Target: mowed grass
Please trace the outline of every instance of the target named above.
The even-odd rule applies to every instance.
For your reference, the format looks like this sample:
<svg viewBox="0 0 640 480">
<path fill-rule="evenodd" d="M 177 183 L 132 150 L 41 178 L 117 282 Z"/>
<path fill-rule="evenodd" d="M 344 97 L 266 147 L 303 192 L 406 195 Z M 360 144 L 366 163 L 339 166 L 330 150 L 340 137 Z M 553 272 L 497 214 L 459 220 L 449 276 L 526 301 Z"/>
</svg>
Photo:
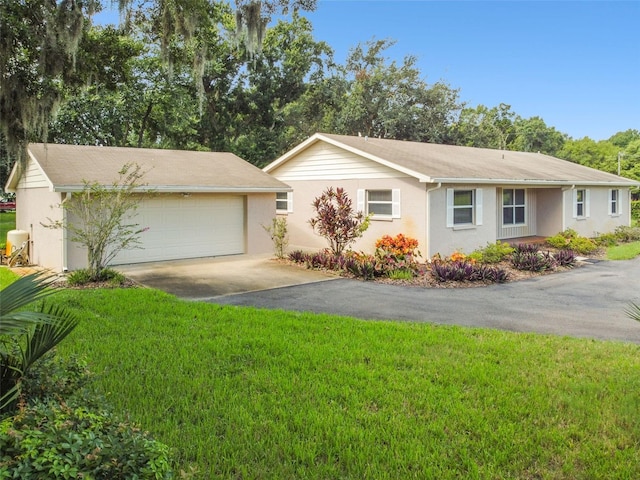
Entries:
<svg viewBox="0 0 640 480">
<path fill-rule="evenodd" d="M 16 223 L 15 224 L 16 212 L 0 212 L 0 243 L 5 244 L 7 238 L 7 234 L 10 230 L 14 230 Z"/>
<path fill-rule="evenodd" d="M 144 289 L 62 291 L 55 298 L 84 317 L 82 324 L 58 347 L 61 355 L 84 354 L 97 375 L 98 386 L 119 412 L 128 412 L 133 420 L 174 449 L 179 469 L 197 468 L 196 478 L 280 479 L 533 478 L 640 478 L 640 345 L 423 324 L 365 321 L 335 316 L 263 310 L 182 301 L 157 291 Z"/>
<path fill-rule="evenodd" d="M 640 255 L 640 241 L 622 244 L 610 247 L 607 250 L 607 259 L 612 260 L 626 260 L 634 258 Z"/>
</svg>

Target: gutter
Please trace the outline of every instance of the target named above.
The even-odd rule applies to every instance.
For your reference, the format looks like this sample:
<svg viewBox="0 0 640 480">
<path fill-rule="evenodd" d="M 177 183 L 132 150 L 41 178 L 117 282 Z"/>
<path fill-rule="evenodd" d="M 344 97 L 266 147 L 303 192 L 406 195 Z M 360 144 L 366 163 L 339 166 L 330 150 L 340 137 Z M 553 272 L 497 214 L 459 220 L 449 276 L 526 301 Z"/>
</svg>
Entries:
<svg viewBox="0 0 640 480">
<path fill-rule="evenodd" d="M 595 186 L 626 187 L 628 188 L 636 186 L 640 186 L 640 182 L 629 180 L 627 182 L 613 181 L 583 181 L 578 179 L 570 180 L 561 180 L 511 179 L 493 179 L 471 178 L 434 178 L 433 181 L 448 184 L 476 184 L 499 185 L 526 185 L 531 187 L 538 186 L 542 188 L 549 186 L 559 186 L 570 187 L 576 184 L 587 186 Z"/>
<path fill-rule="evenodd" d="M 140 193 L 231 193 L 265 193 L 290 192 L 294 189 L 286 184 L 281 187 L 221 187 L 199 186 L 169 186 L 153 187 L 145 186 L 134 189 L 133 192 Z M 56 185 L 52 191 L 58 192 L 75 193 L 84 191 L 84 186 L 76 185 Z"/>
</svg>

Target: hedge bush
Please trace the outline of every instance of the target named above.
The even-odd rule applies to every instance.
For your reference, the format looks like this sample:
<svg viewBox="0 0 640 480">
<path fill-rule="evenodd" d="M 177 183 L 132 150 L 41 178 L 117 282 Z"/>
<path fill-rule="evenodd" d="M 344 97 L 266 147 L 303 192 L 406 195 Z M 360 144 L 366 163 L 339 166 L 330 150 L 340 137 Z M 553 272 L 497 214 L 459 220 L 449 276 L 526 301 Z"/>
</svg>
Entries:
<svg viewBox="0 0 640 480">
<path fill-rule="evenodd" d="M 121 421 L 106 410 L 97 411 L 78 404 L 51 401 L 37 402 L 21 408 L 17 414 L 0 422 L 0 478 L 58 479 L 81 478 L 122 480 L 127 479 L 170 479 L 175 478 L 169 462 L 169 447 L 152 439 L 144 432 L 130 424 Z"/>
</svg>

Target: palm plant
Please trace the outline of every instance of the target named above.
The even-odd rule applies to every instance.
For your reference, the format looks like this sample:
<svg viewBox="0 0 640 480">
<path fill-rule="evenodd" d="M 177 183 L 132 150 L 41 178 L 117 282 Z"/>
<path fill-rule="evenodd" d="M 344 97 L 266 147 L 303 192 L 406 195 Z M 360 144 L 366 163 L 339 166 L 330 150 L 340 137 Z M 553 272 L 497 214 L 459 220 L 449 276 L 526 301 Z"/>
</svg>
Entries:
<svg viewBox="0 0 640 480">
<path fill-rule="evenodd" d="M 0 304 L 0 415 L 13 410 L 21 393 L 21 380 L 35 362 L 61 342 L 76 327 L 78 320 L 74 315 L 60 306 L 46 305 L 42 300 L 33 310 L 23 308 L 54 293 L 50 286 L 55 277 L 40 272 L 22 277 L 2 290 L 2 300 Z"/>
<path fill-rule="evenodd" d="M 631 303 L 629 307 L 625 312 L 631 319 L 638 321 L 640 321 L 640 305 L 633 303 Z"/>
</svg>

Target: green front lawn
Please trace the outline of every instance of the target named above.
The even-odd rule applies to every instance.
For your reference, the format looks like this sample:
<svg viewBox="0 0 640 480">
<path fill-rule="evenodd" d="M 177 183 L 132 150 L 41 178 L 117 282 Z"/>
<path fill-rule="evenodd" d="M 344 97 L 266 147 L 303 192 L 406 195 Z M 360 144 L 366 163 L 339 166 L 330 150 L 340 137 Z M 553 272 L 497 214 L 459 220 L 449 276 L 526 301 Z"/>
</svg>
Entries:
<svg viewBox="0 0 640 480">
<path fill-rule="evenodd" d="M 634 258 L 640 255 L 640 241 L 612 246 L 607 249 L 607 259 L 612 260 L 626 260 Z"/>
<path fill-rule="evenodd" d="M 15 224 L 16 212 L 0 212 L 0 244 L 4 245 L 6 242 L 8 232 L 15 229 L 16 222 Z"/>
<path fill-rule="evenodd" d="M 370 322 L 335 316 L 261 310 L 182 301 L 157 291 L 144 289 L 62 291 L 55 299 L 80 313 L 85 321 L 60 345 L 60 354 L 84 353 L 97 376 L 100 389 L 116 407 L 173 448 L 180 469 L 197 468 L 197 478 L 314 478 L 640 478 L 640 345 L 412 323 Z"/>
</svg>

